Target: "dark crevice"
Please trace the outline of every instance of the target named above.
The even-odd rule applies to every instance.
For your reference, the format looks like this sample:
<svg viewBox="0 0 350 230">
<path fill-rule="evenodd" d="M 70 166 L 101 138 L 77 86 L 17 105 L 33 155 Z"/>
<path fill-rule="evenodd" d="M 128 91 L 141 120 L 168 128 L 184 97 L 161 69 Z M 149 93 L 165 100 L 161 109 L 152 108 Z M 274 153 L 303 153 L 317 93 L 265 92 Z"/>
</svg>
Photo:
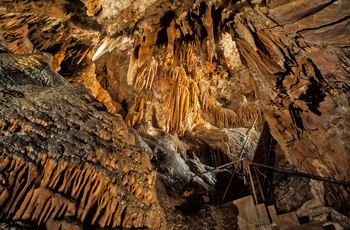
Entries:
<svg viewBox="0 0 350 230">
<path fill-rule="evenodd" d="M 137 59 L 138 59 L 139 55 L 139 51 L 141 46 L 140 44 L 136 46 L 134 50 L 134 58 Z"/>
<path fill-rule="evenodd" d="M 61 173 L 60 173 L 58 181 L 56 184 L 55 188 L 51 188 L 55 191 L 59 191 L 58 190 L 62 185 L 64 185 L 64 180 L 65 176 L 63 172 Z"/>
<path fill-rule="evenodd" d="M 123 223 L 124 219 L 125 220 L 127 213 L 127 207 L 125 207 L 122 212 L 120 218 L 121 223 Z"/>
<path fill-rule="evenodd" d="M 219 196 L 223 196 L 227 188 L 227 192 L 224 201 L 223 199 L 223 203 L 229 202 L 236 199 L 250 195 L 250 193 L 247 187 L 244 183 L 243 176 L 239 174 L 236 172 L 231 182 L 229 188 L 228 186 L 233 173 L 235 169 L 233 167 L 231 170 L 227 170 L 220 172 L 216 174 L 217 182 L 215 188 L 216 189 Z"/>
<path fill-rule="evenodd" d="M 325 4 L 321 5 L 317 7 L 313 10 L 302 16 L 299 20 L 303 19 L 304 18 L 308 17 L 317 13 L 318 12 L 331 5 L 338 0 L 333 0 Z"/>
<path fill-rule="evenodd" d="M 203 16 L 205 14 L 207 7 L 207 6 L 206 2 L 202 1 L 200 4 L 199 11 L 199 16 Z"/>
<path fill-rule="evenodd" d="M 202 163 L 209 166 L 216 167 L 227 163 L 231 161 L 230 160 L 226 154 L 225 154 L 220 150 L 216 149 L 212 149 L 208 144 L 204 144 L 196 153 L 196 154 Z"/>
<path fill-rule="evenodd" d="M 311 28 L 307 28 L 297 31 L 297 33 L 302 33 L 306 31 L 315 30 L 323 29 L 323 28 L 338 24 L 349 19 L 350 17 L 350 16 L 346 16 L 338 20 L 331 23 L 327 24 L 317 27 Z"/>
<path fill-rule="evenodd" d="M 164 13 L 163 17 L 160 18 L 160 24 L 162 28 L 158 33 L 157 35 L 157 39 L 156 44 L 160 46 L 160 45 L 164 45 L 168 43 L 167 33 L 167 29 L 170 25 L 172 21 L 176 18 L 176 13 L 173 11 L 168 11 Z"/>
<path fill-rule="evenodd" d="M 292 103 L 289 107 L 289 110 L 292 118 L 295 125 L 303 131 L 304 129 L 305 131 L 303 123 L 302 118 L 300 115 L 303 111 L 301 108 L 297 107 Z"/>
<path fill-rule="evenodd" d="M 93 227 L 91 226 L 98 227 L 96 224 L 94 226 L 91 222 L 95 215 L 100 215 L 98 214 L 97 214 L 98 208 L 99 206 L 97 202 L 95 202 L 89 210 L 84 220 L 83 221 L 83 229 L 90 229 Z M 98 220 L 98 217 L 97 220 L 95 222 L 99 221 Z"/>
<path fill-rule="evenodd" d="M 314 77 L 311 77 L 310 79 L 310 83 L 306 92 L 300 96 L 300 99 L 306 101 L 308 107 L 310 111 L 319 116 L 323 115 L 322 114 L 318 109 L 319 108 L 319 104 L 322 102 L 325 97 L 325 94 L 321 91 L 319 86 L 319 82 L 316 81 Z"/>
<path fill-rule="evenodd" d="M 218 29 L 221 21 L 222 19 L 222 12 L 224 8 L 223 6 L 222 8 L 222 6 L 215 10 L 215 8 L 213 5 L 212 9 L 212 13 L 213 27 L 214 35 L 217 39 L 219 34 L 219 33 Z"/>
<path fill-rule="evenodd" d="M 174 11 L 168 11 L 166 12 L 165 12 L 163 17 L 160 18 L 160 25 L 163 27 L 169 27 L 171 22 L 173 21 L 174 18 L 175 20 L 176 14 Z"/>
<path fill-rule="evenodd" d="M 88 46 L 84 44 L 78 43 L 78 41 L 72 41 L 72 44 L 76 44 L 74 46 L 70 47 L 66 50 L 66 55 L 60 66 L 61 66 L 61 68 L 59 72 L 62 76 L 70 76 L 74 73 L 76 73 L 80 71 L 85 67 L 83 63 L 77 64 L 78 61 L 81 56 L 82 55 L 76 55 L 82 50 L 87 50 Z"/>
<path fill-rule="evenodd" d="M 252 35 L 253 35 L 254 41 L 257 47 L 258 48 L 268 57 L 270 57 L 270 54 L 264 44 L 255 33 L 251 31 Z"/>
<path fill-rule="evenodd" d="M 102 29 L 101 25 L 92 17 L 87 16 L 85 11 L 86 10 L 86 9 L 85 5 L 85 4 L 78 0 L 72 0 L 70 1 L 66 1 L 65 6 L 64 4 L 65 11 L 67 14 L 71 14 L 72 16 L 70 20 L 72 23 L 79 27 L 84 29 L 89 28 L 97 31 L 101 31 Z M 100 11 L 96 13 L 99 14 L 101 10 Z M 83 10 L 81 9 L 85 9 L 85 10 Z"/>
<path fill-rule="evenodd" d="M 201 18 L 197 14 L 191 13 L 190 14 L 190 24 L 194 31 L 194 35 L 198 37 L 201 42 L 203 42 L 207 35 L 207 32 L 204 26 L 203 26 Z"/>
<path fill-rule="evenodd" d="M 165 45 L 168 43 L 167 32 L 167 27 L 162 28 L 160 31 L 159 31 L 157 35 L 157 39 L 156 43 L 158 46 Z"/>
<path fill-rule="evenodd" d="M 308 88 L 305 93 L 302 94 L 299 99 L 305 101 L 310 111 L 319 116 L 321 116 L 322 112 L 318 109 L 320 105 L 320 104 L 324 99 L 326 96 L 325 91 L 326 91 L 323 85 L 324 83 L 324 78 L 320 71 L 315 65 L 315 64 L 310 61 L 310 62 L 314 69 L 315 75 L 314 77 L 310 77 L 309 79 L 310 83 L 308 86 Z"/>
<path fill-rule="evenodd" d="M 76 178 L 72 178 L 72 180 L 65 185 L 65 188 L 67 191 L 65 194 L 70 197 L 71 197 L 73 191 L 74 183 L 74 179 Z"/>
<path fill-rule="evenodd" d="M 42 52 L 46 52 L 52 54 L 54 54 L 61 50 L 62 45 L 63 44 L 59 43 L 57 44 L 56 44 L 44 50 L 42 50 Z"/>
</svg>

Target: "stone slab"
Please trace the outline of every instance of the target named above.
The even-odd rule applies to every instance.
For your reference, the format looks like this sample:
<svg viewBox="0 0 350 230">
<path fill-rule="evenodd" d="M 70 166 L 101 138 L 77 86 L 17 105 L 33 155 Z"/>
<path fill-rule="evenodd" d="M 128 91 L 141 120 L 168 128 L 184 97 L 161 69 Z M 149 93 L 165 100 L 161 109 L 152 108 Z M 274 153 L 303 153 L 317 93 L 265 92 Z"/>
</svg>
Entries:
<svg viewBox="0 0 350 230">
<path fill-rule="evenodd" d="M 250 195 L 233 201 L 233 204 L 237 207 L 239 211 L 239 215 L 249 223 L 252 224 L 259 224 L 258 217 L 252 195 Z"/>
</svg>

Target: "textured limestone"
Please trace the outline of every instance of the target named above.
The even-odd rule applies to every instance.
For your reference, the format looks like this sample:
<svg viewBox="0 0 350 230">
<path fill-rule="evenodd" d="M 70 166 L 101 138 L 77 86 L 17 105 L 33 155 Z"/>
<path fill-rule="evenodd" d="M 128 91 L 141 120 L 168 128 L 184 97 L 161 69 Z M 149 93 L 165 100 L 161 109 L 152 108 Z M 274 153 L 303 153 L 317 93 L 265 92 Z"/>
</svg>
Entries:
<svg viewBox="0 0 350 230">
<path fill-rule="evenodd" d="M 259 135 L 254 129 L 251 134 L 250 139 L 244 151 L 241 146 L 244 146 L 249 130 L 241 128 L 242 129 L 202 129 L 198 128 L 191 136 L 186 137 L 190 143 L 198 147 L 197 154 L 203 163 L 210 166 L 217 167 L 225 164 L 229 162 L 238 160 L 243 152 L 245 159 L 252 160 L 254 155 L 257 144 L 255 140 L 259 140 Z"/>
<path fill-rule="evenodd" d="M 224 1 L 110 1 L 57 1 L 53 4 L 38 1 L 19 4 L 8 0 L 1 7 L 0 27 L 11 49 L 16 53 L 33 52 L 32 48 L 53 54 L 53 67 L 68 78 L 90 69 L 92 55 L 101 45 L 106 47 L 106 52 L 94 61 L 96 68 L 88 74 L 93 82 L 95 91 L 102 88 L 104 93 L 96 93 L 113 104 L 129 125 L 141 128 L 151 126 L 181 137 L 191 136 L 196 128 L 203 126 L 225 128 L 250 127 L 256 118 L 260 107 L 274 137 L 282 148 L 287 160 L 299 170 L 317 175 L 348 181 L 350 177 L 349 134 L 349 77 L 350 73 L 349 42 L 349 5 L 347 0 L 302 1 L 298 0 L 242 1 L 238 2 Z M 327 196 L 326 204 L 348 213 L 349 191 L 325 184 L 331 195 Z M 46 8 L 51 10 L 51 16 L 45 15 Z M 125 39 L 129 40 L 125 44 L 118 42 Z"/>
<path fill-rule="evenodd" d="M 339 116 L 338 111 L 342 111 L 340 117 L 348 117 L 347 107 L 349 103 L 348 98 L 348 89 L 349 83 L 347 77 L 350 73 L 345 70 L 349 64 L 345 56 L 349 52 L 347 48 L 343 48 L 343 44 L 349 43 L 343 39 L 332 39 L 321 34 L 330 26 L 339 29 L 339 31 L 326 30 L 333 33 L 332 38 L 339 36 L 347 36 L 348 31 L 341 29 L 346 20 L 338 20 L 338 15 L 331 10 L 337 4 L 345 4 L 340 1 L 336 3 L 325 5 L 321 2 L 313 3 L 312 10 L 303 18 L 289 16 L 295 21 L 294 25 L 298 25 L 298 22 L 307 24 L 306 18 L 313 17 L 332 11 L 323 21 L 324 25 L 318 27 L 311 23 L 309 29 L 299 31 L 293 29 L 292 24 L 268 29 L 261 26 L 284 57 L 285 72 L 275 69 L 277 59 L 273 60 L 270 51 L 264 50 L 266 43 L 263 38 L 261 41 L 265 46 L 259 47 L 261 53 L 269 54 L 268 56 L 256 55 L 251 47 L 243 42 L 238 43 L 238 48 L 252 70 L 257 74 L 253 77 L 256 81 L 259 95 L 265 109 L 265 117 L 269 124 L 274 137 L 282 147 L 288 160 L 300 170 L 324 176 L 346 181 L 349 174 L 349 165 L 348 124 L 338 126 L 334 125 L 338 121 L 331 122 Z M 349 197 L 348 192 L 341 192 L 326 202 L 333 205 L 344 203 L 342 210 L 348 210 L 345 204 Z M 285 5 L 278 6 L 269 12 L 283 15 L 282 8 L 293 14 Z M 276 16 L 275 20 L 283 25 L 289 21 L 288 17 L 280 18 Z M 247 10 L 245 15 L 253 20 L 254 11 Z M 259 22 L 251 22 L 258 28 L 263 19 L 254 18 Z M 299 37 L 305 32 L 312 36 Z M 297 34 L 297 37 L 292 38 L 287 34 Z M 294 1 L 289 4 L 296 4 L 300 1 Z M 266 63 L 265 58 L 271 61 Z M 281 56 L 275 51 L 275 55 Z M 331 189 L 332 185 L 327 184 Z"/>
<path fill-rule="evenodd" d="M 154 188 L 156 176 L 150 163 L 148 155 L 136 149 L 134 137 L 128 130 L 121 117 L 109 114 L 103 106 L 92 98 L 83 88 L 69 85 L 63 78 L 52 70 L 48 63 L 41 61 L 40 55 L 17 55 L 9 53 L 0 53 L 0 80 L 0 114 L 0 173 L 1 177 L 0 194 L 1 219 L 30 220 L 42 228 L 51 229 L 77 229 L 94 227 L 139 227 L 162 228 L 162 216 Z"/>
</svg>

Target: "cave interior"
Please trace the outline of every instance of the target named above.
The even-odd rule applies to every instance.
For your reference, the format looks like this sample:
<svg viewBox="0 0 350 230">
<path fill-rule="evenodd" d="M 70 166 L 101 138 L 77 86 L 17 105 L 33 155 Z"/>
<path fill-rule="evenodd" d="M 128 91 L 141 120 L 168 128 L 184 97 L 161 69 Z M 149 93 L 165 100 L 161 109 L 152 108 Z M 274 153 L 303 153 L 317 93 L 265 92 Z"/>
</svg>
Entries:
<svg viewBox="0 0 350 230">
<path fill-rule="evenodd" d="M 350 229 L 350 5 L 348 0 L 175 0 L 171 1 L 153 0 L 38 0 L 34 1 L 0 0 L 0 229 Z"/>
</svg>

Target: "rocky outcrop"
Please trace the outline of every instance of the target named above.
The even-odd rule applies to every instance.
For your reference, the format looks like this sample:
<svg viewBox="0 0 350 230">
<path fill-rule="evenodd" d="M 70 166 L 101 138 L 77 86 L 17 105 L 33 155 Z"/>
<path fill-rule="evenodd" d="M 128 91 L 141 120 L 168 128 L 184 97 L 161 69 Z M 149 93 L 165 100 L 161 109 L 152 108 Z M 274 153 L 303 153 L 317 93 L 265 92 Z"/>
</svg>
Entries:
<svg viewBox="0 0 350 230">
<path fill-rule="evenodd" d="M 11 51 L 20 54 L 27 54 L 35 69 L 35 63 L 48 57 L 41 55 L 28 55 L 37 51 L 48 52 L 53 55 L 51 66 L 70 81 L 82 83 L 100 101 L 104 103 L 110 113 L 119 113 L 129 126 L 133 126 L 146 139 L 157 142 L 148 130 L 157 130 L 156 140 L 164 138 L 159 133 L 165 132 L 191 144 L 190 151 L 186 147 L 170 151 L 174 155 L 163 160 L 169 164 L 183 162 L 193 153 L 208 165 L 216 166 L 230 160 L 231 149 L 239 149 L 239 143 L 232 141 L 230 130 L 234 128 L 250 128 L 256 120 L 258 128 L 266 120 L 287 161 L 297 170 L 321 176 L 349 182 L 350 169 L 349 142 L 349 77 L 350 73 L 349 26 L 349 3 L 345 0 L 314 0 L 218 1 L 214 0 L 198 1 L 99 1 L 60 1 L 54 3 L 41 1 L 19 3 L 7 0 L 0 8 L 0 27 Z M 324 204 L 335 208 L 349 215 L 349 191 L 343 187 L 325 184 L 326 198 Z M 213 134 L 227 139 L 217 147 L 218 138 L 212 143 L 207 143 L 208 151 L 200 150 L 200 144 L 213 141 Z M 146 141 L 149 146 L 142 146 L 152 154 L 158 149 Z M 179 180 L 171 183 L 183 185 L 183 177 L 179 175 Z M 164 165 L 157 168 L 166 173 Z M 230 148 L 226 148 L 225 142 L 230 142 Z M 34 81 L 29 78 L 21 81 L 30 82 Z M 12 84 L 9 79 L 6 84 Z"/>
<path fill-rule="evenodd" d="M 49 63 L 40 54 L 20 55 L 1 53 L 0 58 L 0 171 L 1 182 L 0 187 L 0 216 L 2 220 L 29 220 L 40 228 L 53 229 L 74 229 L 108 227 L 140 228 L 145 227 L 157 229 L 165 225 L 155 192 L 156 175 L 152 168 L 147 153 L 139 151 L 135 146 L 135 141 L 121 117 L 109 114 L 104 106 L 91 97 L 81 86 L 73 86 L 52 70 Z"/>
<path fill-rule="evenodd" d="M 348 124 L 341 121 L 350 115 L 348 110 L 349 102 L 349 82 L 347 78 L 349 63 L 346 57 L 349 50 L 343 46 L 349 43 L 340 37 L 349 35 L 343 24 L 348 18 L 341 14 L 335 14 L 332 10 L 343 5 L 346 14 L 347 4 L 342 1 L 325 1 L 321 2 L 307 1 L 306 5 L 297 0 L 285 4 L 273 3 L 266 8 L 268 16 L 275 20 L 271 21 L 261 13 L 262 8 L 246 9 L 246 15 L 254 26 L 256 43 L 260 44 L 257 52 L 245 41 L 238 42 L 240 51 L 256 80 L 259 95 L 263 104 L 265 117 L 269 124 L 274 137 L 280 144 L 288 161 L 295 165 L 299 170 L 326 177 L 335 178 L 339 180 L 348 180 L 349 166 Z M 343 188 L 327 184 L 326 187 L 330 186 L 330 190 L 336 190 L 334 197 L 327 201 L 330 205 L 345 204 L 341 209 L 347 210 L 346 205 L 349 195 Z M 324 34 L 326 28 L 330 29 L 332 24 L 334 36 L 340 36 L 339 39 L 331 39 Z M 291 4 L 301 10 L 290 11 Z M 314 19 L 322 17 L 322 20 L 308 23 Z M 327 13 L 327 18 L 323 17 Z M 314 39 L 315 35 L 319 39 Z"/>
</svg>

